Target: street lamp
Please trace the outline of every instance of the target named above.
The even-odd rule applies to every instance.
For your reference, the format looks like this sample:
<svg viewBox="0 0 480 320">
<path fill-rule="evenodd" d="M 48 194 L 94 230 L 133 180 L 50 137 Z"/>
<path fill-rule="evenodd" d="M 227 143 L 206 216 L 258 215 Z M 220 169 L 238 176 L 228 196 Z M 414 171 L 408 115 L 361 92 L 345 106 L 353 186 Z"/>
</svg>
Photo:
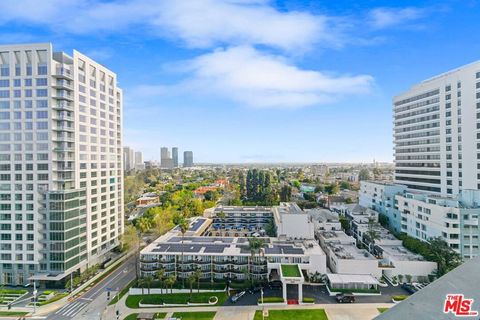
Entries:
<svg viewBox="0 0 480 320">
<path fill-rule="evenodd" d="M 261 287 L 261 295 L 262 311 L 262 320 L 264 320 L 264 306 L 263 291 L 263 287 Z"/>
</svg>

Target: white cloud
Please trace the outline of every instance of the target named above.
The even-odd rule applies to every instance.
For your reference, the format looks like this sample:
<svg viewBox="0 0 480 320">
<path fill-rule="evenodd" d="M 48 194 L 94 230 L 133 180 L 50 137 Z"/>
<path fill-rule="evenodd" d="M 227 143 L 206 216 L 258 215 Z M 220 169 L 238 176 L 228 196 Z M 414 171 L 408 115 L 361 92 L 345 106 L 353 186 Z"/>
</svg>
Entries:
<svg viewBox="0 0 480 320">
<path fill-rule="evenodd" d="M 268 1 L 228 1 L 208 0 L 186 1 L 167 0 L 162 2 L 163 9 L 154 24 L 169 30 L 171 35 L 180 37 L 189 45 L 195 47 L 209 47 L 218 44 L 262 44 L 289 50 L 302 50 L 314 43 L 319 42 L 331 45 L 335 45 L 337 41 L 332 24 L 334 19 L 324 16 L 317 16 L 304 12 L 280 12 L 269 5 Z"/>
<path fill-rule="evenodd" d="M 171 38 L 182 41 L 191 47 L 207 48 L 227 44 L 260 44 L 288 50 L 306 50 L 314 43 L 319 43 L 325 46 L 338 46 L 341 37 L 335 30 L 333 17 L 318 16 L 305 12 L 281 12 L 273 8 L 266 0 L 193 0 L 184 1 L 174 0 L 128 0 L 112 2 L 71 0 L 55 0 L 43 1 L 40 6 L 37 0 L 1 0 L 0 5 L 0 23 L 12 21 L 32 23 L 50 26 L 54 31 L 78 34 L 85 34 L 93 32 L 107 32 L 121 31 L 130 32 L 134 26 L 140 27 L 151 35 Z M 29 11 L 24 8 L 35 8 Z"/>
<path fill-rule="evenodd" d="M 373 84 L 373 77 L 366 75 L 353 76 L 345 75 L 339 76 L 315 71 L 300 69 L 281 57 L 262 53 L 248 46 L 240 46 L 227 49 L 220 49 L 208 54 L 203 55 L 182 64 L 181 71 L 189 74 L 189 78 L 173 88 L 177 93 L 183 91 L 199 95 L 222 96 L 250 106 L 261 107 L 294 108 L 333 102 L 347 95 L 368 93 Z M 156 92 L 154 87 L 142 87 L 138 90 L 144 94 L 163 94 L 166 87 L 160 86 L 160 92 Z"/>
<path fill-rule="evenodd" d="M 391 27 L 401 25 L 417 20 L 421 18 L 425 15 L 425 10 L 419 8 L 410 7 L 406 8 L 377 8 L 369 12 L 369 22 L 372 27 L 379 29 Z"/>
</svg>

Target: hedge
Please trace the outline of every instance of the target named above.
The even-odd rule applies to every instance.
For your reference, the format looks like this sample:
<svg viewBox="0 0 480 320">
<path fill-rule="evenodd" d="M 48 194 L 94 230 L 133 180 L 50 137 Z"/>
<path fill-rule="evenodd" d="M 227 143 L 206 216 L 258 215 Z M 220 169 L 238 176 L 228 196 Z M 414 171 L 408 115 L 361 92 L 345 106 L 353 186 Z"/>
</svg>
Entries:
<svg viewBox="0 0 480 320">
<path fill-rule="evenodd" d="M 407 297 L 408 299 L 408 295 L 394 295 L 396 296 L 392 296 L 392 299 L 396 301 L 402 301 L 406 299 Z"/>
<path fill-rule="evenodd" d="M 263 299 L 263 303 L 283 303 L 284 301 L 285 300 L 281 297 L 264 297 Z M 262 303 L 262 299 L 260 297 L 257 301 L 258 303 Z"/>
<path fill-rule="evenodd" d="M 315 299 L 313 298 L 308 297 L 304 297 L 302 301 L 302 302 L 307 303 L 314 303 L 315 301 Z"/>
</svg>

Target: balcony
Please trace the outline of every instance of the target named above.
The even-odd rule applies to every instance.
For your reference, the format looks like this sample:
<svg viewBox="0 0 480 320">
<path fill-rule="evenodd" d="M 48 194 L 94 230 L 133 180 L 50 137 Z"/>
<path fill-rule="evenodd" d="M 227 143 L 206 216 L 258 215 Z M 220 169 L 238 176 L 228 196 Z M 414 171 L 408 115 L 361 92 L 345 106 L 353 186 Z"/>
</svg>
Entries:
<svg viewBox="0 0 480 320">
<path fill-rule="evenodd" d="M 53 95 L 53 98 L 58 100 L 62 100 L 73 101 L 74 99 L 72 94 L 68 92 L 59 90 L 58 92 Z"/>
<path fill-rule="evenodd" d="M 53 74 L 53 77 L 57 78 L 61 78 L 70 80 L 74 80 L 73 77 L 72 71 L 68 69 L 60 67 L 59 67 L 55 69 L 55 74 Z"/>
<path fill-rule="evenodd" d="M 73 85 L 65 80 L 57 80 L 56 83 L 53 84 L 52 87 L 59 89 L 73 90 Z"/>
<path fill-rule="evenodd" d="M 58 125 L 53 127 L 53 130 L 58 131 L 64 131 L 73 132 L 75 128 L 63 125 Z"/>
<path fill-rule="evenodd" d="M 72 116 L 60 115 L 54 115 L 51 117 L 55 120 L 60 121 L 74 121 L 74 118 Z"/>
<path fill-rule="evenodd" d="M 52 106 L 52 108 L 58 110 L 62 110 L 73 111 L 74 109 L 73 105 L 70 104 L 70 103 L 63 101 L 58 101 L 57 103 Z"/>
</svg>

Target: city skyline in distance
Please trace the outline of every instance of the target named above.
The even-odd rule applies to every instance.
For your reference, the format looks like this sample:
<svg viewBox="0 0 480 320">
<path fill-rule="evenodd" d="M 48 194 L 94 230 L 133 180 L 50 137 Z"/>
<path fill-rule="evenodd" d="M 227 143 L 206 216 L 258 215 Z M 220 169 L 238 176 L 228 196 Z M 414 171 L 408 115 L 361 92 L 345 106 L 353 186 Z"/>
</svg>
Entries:
<svg viewBox="0 0 480 320">
<path fill-rule="evenodd" d="M 181 7 L 173 1 L 166 1 L 140 13 L 139 2 L 126 1 L 111 9 L 108 15 L 92 15 L 101 2 L 92 1 L 90 7 L 76 3 L 48 3 L 47 9 L 34 17 L 14 5 L 0 4 L 0 9 L 10 18 L 0 21 L 3 31 L 2 44 L 21 42 L 53 42 L 57 49 L 69 52 L 75 48 L 116 72 L 125 93 L 124 132 L 125 144 L 143 152 L 145 160 L 158 157 L 158 147 L 151 142 L 161 140 L 163 145 L 178 145 L 194 151 L 197 163 L 336 162 L 371 162 L 374 157 L 379 161 L 392 162 L 392 97 L 408 90 L 413 83 L 478 60 L 478 35 L 463 36 L 463 30 L 473 30 L 479 26 L 474 14 L 477 4 L 454 4 L 446 1 L 441 7 L 433 3 L 402 3 L 402 7 L 379 1 L 368 6 L 342 1 L 321 6 L 301 1 L 272 1 L 244 3 L 202 1 L 204 7 L 210 7 L 214 18 L 203 22 L 206 28 L 201 32 L 190 18 L 197 8 L 187 5 Z M 262 30 L 244 23 L 235 24 L 221 19 L 233 11 L 240 21 L 252 21 L 252 16 L 276 26 Z M 75 18 L 75 28 L 65 27 L 61 33 L 55 31 L 58 23 Z M 118 20 L 122 12 L 139 12 L 136 16 Z M 468 45 L 471 50 L 455 50 Z M 222 32 L 213 32 L 220 24 Z M 459 23 L 450 24 L 453 19 Z"/>
</svg>

